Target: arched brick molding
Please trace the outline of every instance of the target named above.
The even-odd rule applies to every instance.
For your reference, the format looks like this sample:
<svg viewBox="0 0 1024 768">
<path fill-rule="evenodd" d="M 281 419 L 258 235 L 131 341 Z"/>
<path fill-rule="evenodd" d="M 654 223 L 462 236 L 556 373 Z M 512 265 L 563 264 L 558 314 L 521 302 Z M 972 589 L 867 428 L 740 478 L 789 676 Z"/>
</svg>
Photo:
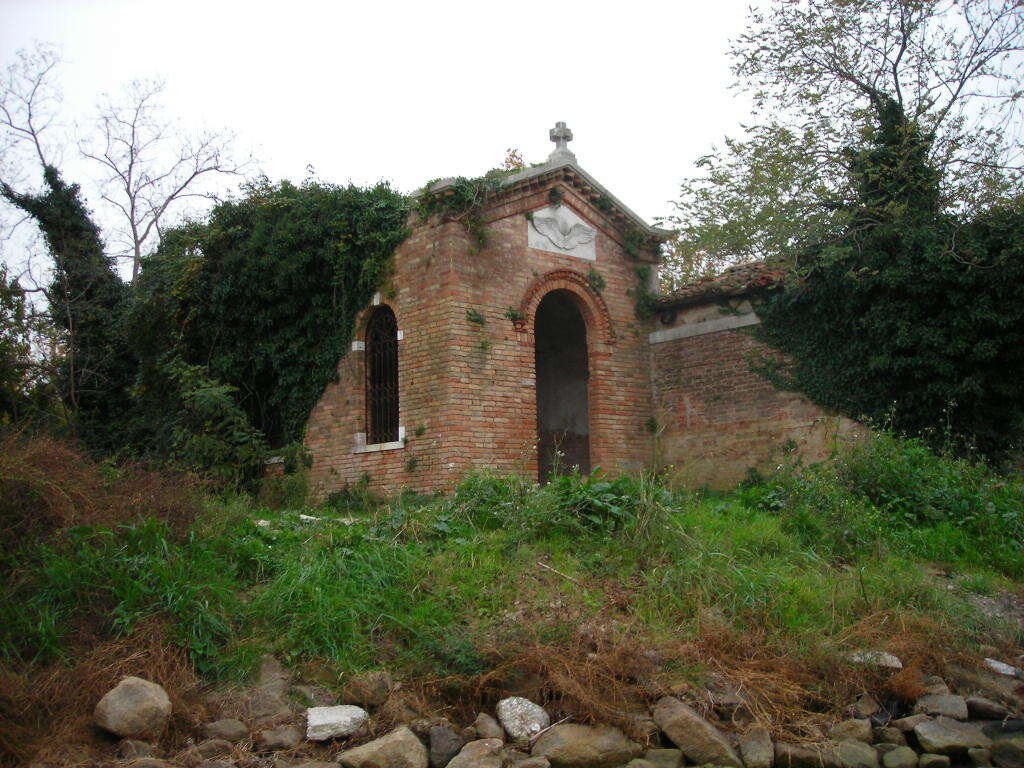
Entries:
<svg viewBox="0 0 1024 768">
<path fill-rule="evenodd" d="M 607 307 L 602 297 L 592 289 L 586 276 L 569 269 L 558 269 L 547 272 L 535 279 L 527 289 L 518 309 L 518 315 L 515 321 L 517 331 L 525 331 L 533 325 L 538 305 L 545 295 L 552 291 L 561 289 L 570 292 L 576 299 L 588 328 L 596 331 L 600 341 L 609 345 L 615 344 L 616 336 Z"/>
</svg>

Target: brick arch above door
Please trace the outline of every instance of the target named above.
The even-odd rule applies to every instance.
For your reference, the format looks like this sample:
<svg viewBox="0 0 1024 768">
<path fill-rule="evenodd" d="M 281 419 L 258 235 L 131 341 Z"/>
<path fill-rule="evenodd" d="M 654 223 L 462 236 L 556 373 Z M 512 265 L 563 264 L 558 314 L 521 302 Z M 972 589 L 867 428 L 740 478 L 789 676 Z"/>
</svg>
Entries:
<svg viewBox="0 0 1024 768">
<path fill-rule="evenodd" d="M 616 341 L 616 336 L 608 309 L 603 299 L 591 286 L 586 276 L 573 270 L 565 269 L 556 269 L 539 276 L 529 285 L 517 310 L 518 314 L 514 321 L 517 330 L 523 332 L 533 328 L 537 308 L 544 296 L 554 290 L 565 290 L 573 295 L 584 317 L 588 330 L 596 335 L 598 343 L 614 345 Z"/>
</svg>

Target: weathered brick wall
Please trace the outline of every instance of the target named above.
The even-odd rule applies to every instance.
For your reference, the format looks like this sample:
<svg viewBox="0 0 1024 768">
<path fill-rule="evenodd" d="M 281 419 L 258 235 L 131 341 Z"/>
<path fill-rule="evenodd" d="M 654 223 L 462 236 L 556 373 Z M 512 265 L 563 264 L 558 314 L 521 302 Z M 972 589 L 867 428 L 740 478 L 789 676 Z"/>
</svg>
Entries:
<svg viewBox="0 0 1024 768">
<path fill-rule="evenodd" d="M 689 329 L 699 334 L 650 344 L 654 415 L 658 424 L 657 463 L 671 466 L 679 479 L 694 486 L 727 487 L 743 479 L 750 467 L 765 467 L 779 460 L 785 444 L 797 449 L 806 461 L 826 459 L 836 436 L 857 431 L 858 426 L 848 419 L 832 416 L 797 393 L 780 391 L 752 368 L 751 363 L 774 353 L 751 336 L 751 325 L 699 333 L 717 326 L 754 322 L 748 303 L 736 306 L 741 315 L 725 312 L 716 304 L 692 308 L 679 313 L 672 325 L 666 327 L 655 321 L 651 329 L 660 332 Z"/>
<path fill-rule="evenodd" d="M 399 423 L 410 437 L 401 449 L 355 454 L 357 432 L 366 432 L 364 351 L 352 351 L 340 362 L 338 381 L 328 385 L 308 420 L 305 441 L 314 458 L 310 473 L 313 488 L 320 496 L 358 482 L 366 474 L 374 487 L 391 490 L 409 486 L 429 492 L 445 487 L 445 468 L 439 448 L 443 440 L 445 423 L 446 372 L 451 356 L 450 328 L 444 313 L 444 298 L 452 292 L 452 275 L 449 254 L 462 247 L 461 228 L 453 224 L 427 229 L 418 229 L 396 250 L 392 280 L 381 290 L 380 301 L 393 309 L 403 337 L 399 342 Z M 354 339 L 365 341 L 365 324 L 370 307 L 358 316 Z"/>
<path fill-rule="evenodd" d="M 365 430 L 362 352 L 351 353 L 341 362 L 339 382 L 328 387 L 309 419 L 306 442 L 315 459 L 311 473 L 315 490 L 322 495 L 369 475 L 373 486 L 388 493 L 405 488 L 427 491 L 449 489 L 470 470 L 488 468 L 536 477 L 538 468 L 533 324 L 537 303 L 552 289 L 572 291 L 587 322 L 592 464 L 614 472 L 647 465 L 653 458 L 651 434 L 646 430 L 651 410 L 646 330 L 636 317 L 630 292 L 637 285 L 636 263 L 626 256 L 620 233 L 602 213 L 563 184 L 564 203 L 598 229 L 596 262 L 528 248 L 526 212 L 548 206 L 550 183 L 509 191 L 488 213 L 488 245 L 474 254 L 460 223 L 418 226 L 396 253 L 392 282 L 382 290 L 382 301 L 393 308 L 404 337 L 399 343 L 400 422 L 408 439 L 403 448 L 375 453 L 353 453 L 356 432 Z M 591 268 L 602 277 L 606 286 L 598 292 L 589 285 Z M 509 308 L 525 313 L 525 322 L 517 326 L 506 315 Z M 470 309 L 484 318 L 483 325 L 467 319 Z"/>
</svg>

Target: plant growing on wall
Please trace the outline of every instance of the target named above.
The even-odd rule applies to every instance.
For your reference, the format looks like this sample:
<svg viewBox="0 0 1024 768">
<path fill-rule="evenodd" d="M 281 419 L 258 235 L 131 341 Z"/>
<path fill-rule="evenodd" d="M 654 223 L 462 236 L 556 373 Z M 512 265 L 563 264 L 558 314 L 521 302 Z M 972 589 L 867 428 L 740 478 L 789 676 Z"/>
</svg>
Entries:
<svg viewBox="0 0 1024 768">
<path fill-rule="evenodd" d="M 870 145 L 849 154 L 857 201 L 846 213 L 850 223 L 840 237 L 824 241 L 802 252 L 788 283 L 757 306 L 763 339 L 790 355 L 792 366 L 762 369 L 787 387 L 799 389 L 824 406 L 856 418 L 889 422 L 897 429 L 943 443 L 951 440 L 961 451 L 974 447 L 991 457 L 1002 457 L 1020 446 L 1024 437 L 1024 215 L 1019 207 L 995 207 L 970 216 L 941 211 L 940 174 L 928 161 L 930 138 L 906 117 L 895 100 L 880 101 Z"/>
</svg>

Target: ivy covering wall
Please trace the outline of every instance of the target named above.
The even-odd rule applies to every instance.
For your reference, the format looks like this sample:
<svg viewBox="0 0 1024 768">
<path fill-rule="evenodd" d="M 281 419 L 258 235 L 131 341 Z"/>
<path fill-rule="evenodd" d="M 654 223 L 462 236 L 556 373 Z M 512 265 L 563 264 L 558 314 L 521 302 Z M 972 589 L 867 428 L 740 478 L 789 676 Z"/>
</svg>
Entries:
<svg viewBox="0 0 1024 768">
<path fill-rule="evenodd" d="M 878 125 L 867 148 L 849 154 L 859 199 L 850 212 L 850 223 L 839 238 L 824 240 L 798 255 L 789 280 L 758 306 L 763 340 L 791 356 L 792 366 L 764 369 L 782 385 L 802 391 L 831 410 L 928 438 L 934 444 L 1001 458 L 1020 448 L 1024 434 L 1024 214 L 1020 206 L 992 209 L 970 219 L 938 208 L 940 173 L 926 163 L 928 141 L 891 101 L 879 106 Z"/>
</svg>

